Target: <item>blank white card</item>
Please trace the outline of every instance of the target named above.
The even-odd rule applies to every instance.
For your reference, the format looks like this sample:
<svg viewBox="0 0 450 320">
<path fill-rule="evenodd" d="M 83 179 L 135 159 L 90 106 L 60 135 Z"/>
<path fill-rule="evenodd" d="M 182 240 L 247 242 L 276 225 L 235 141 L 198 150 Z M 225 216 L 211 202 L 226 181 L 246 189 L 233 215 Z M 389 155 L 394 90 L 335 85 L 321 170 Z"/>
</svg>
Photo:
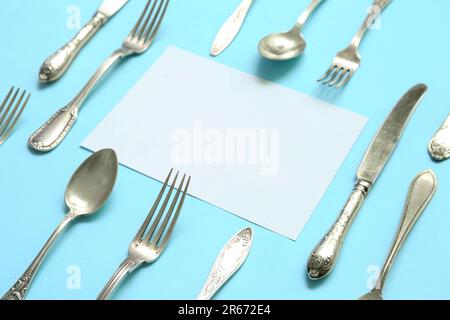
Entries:
<svg viewBox="0 0 450 320">
<path fill-rule="evenodd" d="M 336 107 L 328 103 L 220 64 L 171 46 L 114 109 L 85 140 L 82 145 L 93 151 L 106 147 L 115 149 L 122 164 L 146 175 L 161 181 L 165 179 L 169 168 L 173 167 L 192 175 L 190 194 L 225 210 L 291 239 L 295 241 L 357 139 L 367 121 L 365 117 Z"/>
</svg>

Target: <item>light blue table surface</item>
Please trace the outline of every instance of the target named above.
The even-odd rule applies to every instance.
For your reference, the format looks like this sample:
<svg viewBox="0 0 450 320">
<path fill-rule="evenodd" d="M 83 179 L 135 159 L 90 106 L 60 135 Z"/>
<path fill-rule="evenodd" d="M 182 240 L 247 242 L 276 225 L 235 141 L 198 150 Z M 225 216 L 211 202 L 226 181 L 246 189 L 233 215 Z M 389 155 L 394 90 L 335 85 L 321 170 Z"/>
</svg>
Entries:
<svg viewBox="0 0 450 320">
<path fill-rule="evenodd" d="M 394 1 L 383 14 L 380 29 L 370 31 L 361 46 L 362 67 L 344 91 L 325 90 L 315 82 L 328 66 L 333 56 L 351 40 L 371 4 L 370 0 L 326 1 L 309 22 L 304 32 L 308 45 L 305 55 L 298 60 L 278 64 L 261 60 L 256 50 L 259 39 L 269 33 L 289 28 L 307 4 L 307 0 L 256 0 L 241 32 L 232 45 L 216 61 L 300 91 L 369 117 L 368 125 L 298 239 L 296 243 L 255 225 L 254 248 L 243 268 L 217 295 L 217 299 L 353 299 L 366 292 L 376 266 L 382 265 L 397 228 L 409 184 L 418 172 L 431 167 L 438 175 L 439 187 L 436 196 L 408 238 L 390 274 L 385 291 L 386 299 L 450 299 L 450 253 L 448 249 L 450 224 L 450 163 L 433 163 L 426 150 L 427 144 L 450 110 L 450 44 L 445 39 L 449 25 L 450 2 L 446 0 L 425 0 Z M 81 142 L 111 110 L 168 46 L 174 45 L 206 57 L 217 30 L 238 4 L 240 0 L 173 0 L 155 43 L 149 52 L 120 65 L 95 91 L 84 106 L 78 123 L 61 146 L 49 154 L 37 154 L 30 151 L 26 142 L 29 135 L 58 108 L 66 104 L 78 91 L 100 64 L 121 42 L 131 28 L 145 1 L 131 1 L 87 46 L 64 77 L 52 85 L 40 86 L 36 78 L 43 59 L 75 34 L 75 30 L 66 27 L 71 15 L 67 10 L 74 5 L 80 8 L 82 24 L 87 21 L 101 2 L 88 0 L 1 0 L 0 5 L 0 38 L 2 43 L 0 65 L 0 95 L 4 95 L 12 84 L 29 89 L 33 94 L 29 106 L 12 136 L 0 150 L 0 293 L 5 292 L 23 272 L 61 219 L 66 209 L 63 200 L 65 187 L 73 171 L 91 153 L 78 147 Z M 119 177 L 111 199 L 99 214 L 83 220 L 69 228 L 48 256 L 28 293 L 29 299 L 94 299 L 126 254 L 128 245 L 147 213 L 161 184 L 121 166 Z M 115 299 L 191 299 L 196 297 L 220 249 L 231 236 L 250 223 L 189 196 L 168 249 L 156 263 L 141 269 L 126 281 L 115 295 Z M 390 110 L 407 89 L 420 81 L 429 85 L 429 93 L 414 115 L 397 149 L 368 198 L 347 237 L 344 248 L 334 272 L 322 282 L 308 282 L 305 270 L 309 253 L 333 222 L 347 198 L 354 183 L 355 171 L 372 137 Z M 154 109 L 154 121 L 171 121 L 158 118 L 158 105 L 147 104 Z M 80 289 L 71 286 L 78 270 L 80 277 Z M 324 144 L 323 153 L 314 156 L 327 157 L 327 148 Z"/>
</svg>

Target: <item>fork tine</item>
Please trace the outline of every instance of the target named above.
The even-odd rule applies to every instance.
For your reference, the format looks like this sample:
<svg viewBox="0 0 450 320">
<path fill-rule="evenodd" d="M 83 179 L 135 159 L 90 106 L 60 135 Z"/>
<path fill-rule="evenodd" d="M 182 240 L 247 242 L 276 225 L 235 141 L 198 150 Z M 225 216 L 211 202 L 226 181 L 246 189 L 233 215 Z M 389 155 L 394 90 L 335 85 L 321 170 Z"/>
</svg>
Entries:
<svg viewBox="0 0 450 320">
<path fill-rule="evenodd" d="M 159 250 L 164 250 L 172 233 L 181 211 L 182 205 L 183 207 L 184 202 L 190 182 L 191 178 L 192 177 L 189 177 L 185 187 L 183 193 L 182 197 L 179 203 L 175 214 L 165 235 L 160 245 L 159 246 Z"/>
<path fill-rule="evenodd" d="M 144 234 L 146 229 L 147 229 L 148 225 L 152 218 L 157 208 L 167 186 L 169 180 L 173 172 L 173 169 L 171 169 L 159 193 L 156 199 L 145 220 L 138 231 L 133 241 L 137 241 L 141 240 L 141 239 Z"/>
<path fill-rule="evenodd" d="M 9 113 L 7 116 L 7 118 L 2 124 L 0 121 L 0 137 L 6 131 L 7 127 L 11 121 L 18 109 L 24 97 L 26 92 L 24 91 L 21 95 L 17 102 L 15 104 L 14 108 Z M 16 100 L 11 101 L 14 103 L 15 101 Z M 6 117 L 6 112 L 5 115 Z"/>
<path fill-rule="evenodd" d="M 152 41 L 160 27 L 163 19 L 166 13 L 169 2 L 169 0 L 163 0 L 161 3 L 160 8 L 159 6 L 158 11 L 155 16 L 155 19 L 152 24 L 148 29 L 145 35 L 146 42 L 149 43 Z M 155 23 L 158 18 L 158 21 L 154 27 L 154 21 Z M 162 11 L 160 15 L 161 8 L 163 8 Z M 164 3 L 164 7 L 163 7 L 163 3 Z"/>
<path fill-rule="evenodd" d="M 146 38 L 142 38 L 143 35 L 149 23 L 150 19 L 152 16 L 158 0 L 153 0 L 153 4 L 151 7 L 150 11 L 147 13 L 146 14 L 147 16 L 144 22 L 140 27 L 137 35 L 136 35 L 139 40 L 143 40 Z M 147 9 L 146 11 L 148 11 Z"/>
<path fill-rule="evenodd" d="M 348 70 L 343 67 L 341 67 L 336 75 L 334 80 L 331 82 L 329 84 L 330 87 L 334 86 L 337 83 L 342 80 L 343 77 L 346 73 L 347 71 Z"/>
<path fill-rule="evenodd" d="M 152 0 L 148 0 L 148 1 L 139 19 L 130 33 L 130 37 L 134 37 L 136 34 L 136 32 L 140 26 L 142 21 L 144 18 L 150 4 Z"/>
<path fill-rule="evenodd" d="M 328 77 L 334 69 L 336 67 L 333 63 L 330 67 L 325 73 L 318 81 L 317 79 L 317 82 L 321 82 L 326 79 L 328 78 Z"/>
<path fill-rule="evenodd" d="M 330 86 L 334 86 L 336 87 L 340 84 L 341 84 L 344 79 L 345 81 L 345 79 L 347 75 L 350 71 L 349 69 L 343 69 L 339 77 L 331 84 L 330 85 Z"/>
<path fill-rule="evenodd" d="M 331 75 L 330 74 L 329 78 L 324 81 L 323 82 L 324 85 L 327 85 L 335 79 L 340 70 L 340 67 L 339 66 L 335 66 L 335 68 Z"/>
<path fill-rule="evenodd" d="M 347 84 L 353 75 L 353 72 L 349 70 L 346 74 L 346 77 L 343 79 L 342 79 L 340 83 L 336 85 L 336 89 L 339 89 Z"/>
<path fill-rule="evenodd" d="M 20 109 L 17 113 L 14 119 L 7 129 L 0 138 L 0 145 L 2 145 L 4 143 L 11 133 L 18 121 L 25 108 L 26 107 L 31 96 L 29 93 L 25 101 Z"/>
<path fill-rule="evenodd" d="M 177 191 L 175 196 L 165 217 L 154 239 L 153 241 L 152 239 L 152 244 L 156 246 L 156 245 L 159 241 L 160 240 L 165 229 L 169 221 L 179 197 L 180 193 L 183 188 L 185 179 L 186 178 L 186 174 L 184 174 Z"/>
<path fill-rule="evenodd" d="M 144 243 L 148 243 L 150 239 L 158 225 L 164 213 L 166 208 L 169 201 L 178 177 L 179 174 L 178 171 L 169 190 L 159 211 L 157 216 L 151 226 L 143 240 Z"/>
<path fill-rule="evenodd" d="M 12 98 L 10 99 L 8 104 L 7 105 L 6 110 L 3 111 L 4 107 L 3 109 L 4 105 L 2 108 L 3 113 L 0 119 L 0 125 L 2 124 L 6 117 L 8 115 L 15 100 L 16 99 L 20 89 L 16 89 L 16 90 Z"/>
<path fill-rule="evenodd" d="M 0 114 L 2 113 L 5 106 L 7 102 L 11 96 L 12 92 L 14 91 L 14 87 L 11 87 L 11 88 L 7 95 L 3 101 L 0 107 Z"/>
</svg>

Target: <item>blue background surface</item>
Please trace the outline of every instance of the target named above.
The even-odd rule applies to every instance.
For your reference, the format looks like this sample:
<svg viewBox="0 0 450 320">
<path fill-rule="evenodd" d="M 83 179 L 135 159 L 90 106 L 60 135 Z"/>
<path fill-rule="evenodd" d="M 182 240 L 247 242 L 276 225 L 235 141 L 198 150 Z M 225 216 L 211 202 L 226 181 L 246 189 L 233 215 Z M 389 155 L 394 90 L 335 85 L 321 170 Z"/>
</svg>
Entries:
<svg viewBox="0 0 450 320">
<path fill-rule="evenodd" d="M 431 168 L 438 174 L 439 188 L 434 199 L 410 235 L 392 270 L 385 289 L 386 299 L 449 299 L 450 293 L 450 254 L 448 250 L 450 162 L 437 164 L 431 161 L 426 151 L 427 143 L 449 112 L 450 100 L 450 45 L 444 39 L 449 23 L 450 2 L 446 0 L 420 1 L 394 1 L 382 16 L 381 29 L 370 31 L 360 48 L 364 64 L 344 91 L 325 90 L 314 81 L 327 69 L 336 52 L 346 46 L 358 28 L 371 4 L 370 0 L 326 1 L 310 20 L 304 32 L 308 45 L 305 55 L 298 60 L 277 64 L 259 59 L 256 48 L 259 39 L 269 33 L 289 28 L 307 4 L 308 0 L 256 0 L 241 32 L 229 49 L 215 60 L 219 62 L 320 98 L 369 117 L 369 123 L 296 243 L 256 226 L 254 246 L 246 263 L 238 274 L 216 295 L 219 299 L 354 299 L 366 292 L 371 266 L 382 265 L 397 229 L 408 187 L 413 177 L 422 170 Z M 69 14 L 66 9 L 73 4 L 80 6 L 83 24 L 89 19 L 101 2 L 88 0 L 1 0 L 0 5 L 0 38 L 2 42 L 0 65 L 0 90 L 2 97 L 13 83 L 34 93 L 29 106 L 12 136 L 0 150 L 0 193 L 2 201 L 0 217 L 0 293 L 6 291 L 24 271 L 63 216 L 65 209 L 63 198 L 65 187 L 73 171 L 91 153 L 80 148 L 80 143 L 128 91 L 168 46 L 173 45 L 207 57 L 211 43 L 218 29 L 241 0 L 207 0 L 173 1 L 155 43 L 149 52 L 120 65 L 94 92 L 81 111 L 80 120 L 62 145 L 51 153 L 42 155 L 31 152 L 26 143 L 28 136 L 58 108 L 66 104 L 80 89 L 102 61 L 117 47 L 130 30 L 145 1 L 132 1 L 87 45 L 63 79 L 51 85 L 41 87 L 37 81 L 39 67 L 47 56 L 74 35 L 75 31 L 66 27 Z M 29 299 L 94 299 L 125 256 L 128 245 L 147 213 L 161 184 L 121 166 L 114 195 L 101 212 L 70 227 L 48 256 L 28 293 Z M 196 297 L 220 249 L 231 236 L 250 223 L 193 198 L 188 198 L 169 247 L 157 263 L 138 270 L 115 294 L 115 299 L 190 299 Z M 309 282 L 306 277 L 305 266 L 310 251 L 334 221 L 352 188 L 356 169 L 372 137 L 395 103 L 408 88 L 420 81 L 429 85 L 429 93 L 414 115 L 396 151 L 371 193 L 349 233 L 339 261 L 333 273 L 322 282 Z M 69 290 L 67 268 L 78 265 L 81 272 L 81 290 Z M 148 107 L 154 109 L 154 121 L 171 121 L 158 118 L 158 107 L 150 102 Z M 318 157 L 326 157 L 328 147 L 324 145 Z"/>
</svg>

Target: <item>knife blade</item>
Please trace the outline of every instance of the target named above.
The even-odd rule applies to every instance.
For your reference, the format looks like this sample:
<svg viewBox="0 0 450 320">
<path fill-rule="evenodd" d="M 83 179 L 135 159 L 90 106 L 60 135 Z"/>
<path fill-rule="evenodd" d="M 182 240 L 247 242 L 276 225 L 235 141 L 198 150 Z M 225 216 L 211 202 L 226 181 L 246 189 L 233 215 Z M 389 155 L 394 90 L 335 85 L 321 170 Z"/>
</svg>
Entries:
<svg viewBox="0 0 450 320">
<path fill-rule="evenodd" d="M 121 9 L 128 1 L 129 0 L 104 0 L 101 5 L 97 12 L 99 12 L 107 16 L 107 17 L 111 17 Z"/>
<path fill-rule="evenodd" d="M 217 292 L 239 269 L 245 261 L 250 251 L 253 239 L 253 232 L 251 228 L 247 228 L 242 230 L 233 237 L 231 239 L 222 250 L 216 260 L 208 278 L 196 300 L 210 300 Z"/>
<path fill-rule="evenodd" d="M 218 32 L 213 42 L 210 52 L 211 56 L 217 56 L 223 52 L 231 43 L 237 35 L 241 28 L 249 10 L 254 0 L 243 0 L 239 6 L 228 19 L 221 28 Z"/>
<path fill-rule="evenodd" d="M 370 190 L 385 166 L 394 151 L 405 128 L 416 108 L 422 100 L 427 90 L 427 86 L 423 84 L 418 84 L 410 89 L 400 100 L 391 112 L 375 136 L 368 149 L 357 171 L 357 181 L 350 197 L 336 222 L 310 255 L 307 266 L 308 276 L 313 280 L 317 280 L 322 278 L 329 274 L 336 263 L 345 236 L 352 222 L 362 205 Z"/>
<path fill-rule="evenodd" d="M 86 44 L 110 18 L 122 8 L 129 0 L 104 0 L 92 19 L 82 28 L 74 38 L 61 48 L 47 58 L 41 66 L 39 74 L 39 79 L 41 83 L 49 83 L 57 80 L 64 74 L 78 54 L 79 52 Z"/>
</svg>

